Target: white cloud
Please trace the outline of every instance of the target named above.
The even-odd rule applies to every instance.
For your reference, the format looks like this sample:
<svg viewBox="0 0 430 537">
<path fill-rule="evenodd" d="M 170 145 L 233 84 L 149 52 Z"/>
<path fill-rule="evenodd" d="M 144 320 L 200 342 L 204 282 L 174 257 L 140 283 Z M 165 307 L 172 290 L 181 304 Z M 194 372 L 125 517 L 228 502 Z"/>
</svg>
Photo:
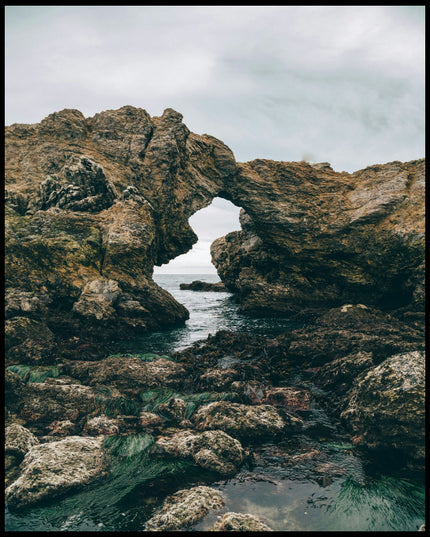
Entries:
<svg viewBox="0 0 430 537">
<path fill-rule="evenodd" d="M 159 115 L 169 106 L 181 112 L 188 127 L 196 133 L 208 133 L 221 139 L 232 149 L 238 161 L 266 158 L 277 160 L 299 160 L 310 154 L 318 161 L 329 161 L 336 170 L 353 171 L 375 163 L 424 157 L 424 6 L 6 6 L 5 47 L 6 123 L 33 123 L 62 108 L 77 108 L 87 116 L 128 104 L 144 108 L 152 115 Z"/>
</svg>

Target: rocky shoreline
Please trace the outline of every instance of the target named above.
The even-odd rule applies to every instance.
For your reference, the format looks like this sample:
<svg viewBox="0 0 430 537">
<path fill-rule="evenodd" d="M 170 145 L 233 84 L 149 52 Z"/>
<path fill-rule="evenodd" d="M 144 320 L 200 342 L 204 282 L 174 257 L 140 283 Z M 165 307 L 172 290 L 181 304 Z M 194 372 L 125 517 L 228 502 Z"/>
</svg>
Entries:
<svg viewBox="0 0 430 537">
<path fill-rule="evenodd" d="M 74 109 L 52 114 L 38 125 L 13 125 L 6 128 L 6 312 L 5 409 L 6 501 L 12 511 L 52 503 L 100 485 L 113 503 L 136 491 L 162 489 L 147 512 L 146 531 L 188 529 L 215 512 L 219 515 L 211 531 L 271 531 L 270 523 L 253 513 L 231 512 L 219 490 L 209 486 L 217 480 L 237 476 L 246 468 L 251 479 L 257 462 L 275 458 L 287 470 L 303 464 L 317 482 L 329 483 L 343 472 L 317 444 L 324 439 L 347 444 L 375 461 L 394 460 L 398 467 L 421 473 L 425 465 L 424 220 L 424 160 L 371 166 L 353 174 L 334 172 L 329 165 L 258 160 L 238 164 L 225 144 L 210 136 L 190 133 L 178 113 L 168 108 L 160 118 L 152 118 L 143 110 L 128 106 L 87 118 Z M 290 315 L 303 321 L 303 327 L 273 338 L 221 331 L 173 355 L 112 353 L 115 340 L 184 323 L 189 311 L 152 280 L 153 268 L 189 250 L 197 239 L 187 219 L 219 195 L 241 206 L 241 230 L 214 241 L 210 252 L 222 282 L 214 285 L 196 282 L 183 289 L 234 292 L 244 314 Z M 287 442 L 296 442 L 305 447 L 291 452 Z M 179 480 L 190 486 L 178 489 Z"/>
</svg>

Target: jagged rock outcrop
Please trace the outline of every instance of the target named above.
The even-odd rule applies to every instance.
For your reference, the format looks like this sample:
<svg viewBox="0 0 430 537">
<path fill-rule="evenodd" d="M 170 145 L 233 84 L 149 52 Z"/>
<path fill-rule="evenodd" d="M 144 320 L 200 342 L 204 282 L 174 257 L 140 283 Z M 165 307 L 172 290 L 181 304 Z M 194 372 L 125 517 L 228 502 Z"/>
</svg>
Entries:
<svg viewBox="0 0 430 537">
<path fill-rule="evenodd" d="M 77 351 L 80 344 L 91 338 L 105 340 L 183 322 L 189 312 L 151 279 L 153 268 L 187 252 L 198 239 L 188 223 L 189 216 L 209 204 L 215 196 L 225 197 L 244 209 L 241 215 L 242 231 L 232 233 L 212 244 L 212 259 L 226 287 L 237 294 L 244 311 L 292 313 L 307 307 L 326 307 L 358 302 L 394 310 L 414 323 L 422 320 L 424 297 L 424 159 L 371 166 L 353 173 L 335 172 L 326 164 L 257 160 L 237 165 L 231 151 L 220 141 L 208 135 L 195 135 L 183 124 L 181 114 L 167 108 L 161 117 L 150 117 L 145 110 L 129 106 L 85 118 L 79 111 L 66 109 L 52 114 L 36 125 L 15 124 L 6 128 L 5 192 L 6 210 L 6 307 L 9 363 L 54 363 L 67 340 Z M 44 350 L 36 336 L 40 326 L 48 335 L 49 344 Z"/>
<path fill-rule="evenodd" d="M 188 318 L 188 311 L 152 281 L 153 265 L 165 263 L 190 249 L 197 238 L 188 223 L 188 218 L 199 209 L 208 205 L 235 173 L 236 164 L 232 153 L 222 142 L 208 135 L 199 136 L 190 132 L 182 122 L 182 115 L 168 108 L 160 118 L 152 118 L 143 110 L 129 106 L 113 111 L 106 111 L 87 119 L 77 110 L 65 110 L 52 114 L 37 125 L 13 125 L 6 128 L 5 198 L 6 204 L 6 313 L 8 318 L 22 317 L 41 323 L 58 335 L 81 338 L 120 337 L 138 331 L 145 331 L 180 322 Z M 10 337 L 21 342 L 32 339 L 32 333 L 15 334 L 12 324 Z M 26 349 L 19 348 L 21 361 L 38 361 L 41 354 L 25 356 Z"/>
</svg>

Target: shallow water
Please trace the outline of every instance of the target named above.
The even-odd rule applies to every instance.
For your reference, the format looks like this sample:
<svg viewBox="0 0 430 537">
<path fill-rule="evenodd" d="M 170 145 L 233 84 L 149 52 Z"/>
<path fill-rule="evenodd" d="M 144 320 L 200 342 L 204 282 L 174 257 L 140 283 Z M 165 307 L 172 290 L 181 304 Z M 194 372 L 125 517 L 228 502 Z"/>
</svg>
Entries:
<svg viewBox="0 0 430 537">
<path fill-rule="evenodd" d="M 189 531 L 207 531 L 224 512 L 233 511 L 257 515 L 273 529 L 283 531 L 416 531 L 424 521 L 425 504 L 424 493 L 424 478 L 397 469 L 372 466 L 361 452 L 338 437 L 298 436 L 276 443 L 271 442 L 253 447 L 253 459 L 233 478 L 220 480 L 218 476 L 202 475 L 189 465 L 176 461 L 156 465 L 148 459 L 146 449 L 154 439 L 143 434 L 109 441 L 121 456 L 109 478 L 73 495 L 24 511 L 12 513 L 6 508 L 5 531 L 141 531 L 147 519 L 168 493 L 205 482 L 222 491 L 227 504 L 194 526 Z M 122 351 L 168 354 L 185 348 L 219 330 L 232 330 L 272 337 L 299 326 L 285 318 L 274 317 L 252 318 L 241 315 L 230 293 L 181 291 L 178 284 L 199 279 L 212 282 L 218 281 L 217 275 L 158 275 L 154 279 L 190 310 L 190 318 L 182 327 L 158 332 L 120 344 Z M 328 415 L 315 403 L 307 420 L 317 417 L 318 422 L 330 425 Z"/>
<path fill-rule="evenodd" d="M 148 335 L 143 335 L 131 341 L 120 343 L 121 350 L 135 352 L 152 352 L 168 354 L 188 347 L 198 340 L 205 339 L 210 334 L 214 335 L 218 330 L 227 330 L 250 333 L 265 336 L 270 338 L 298 327 L 300 323 L 281 316 L 250 317 L 240 314 L 232 293 L 226 292 L 201 292 L 179 289 L 180 283 L 190 283 L 195 280 L 199 280 L 214 283 L 220 281 L 218 275 L 208 274 L 175 275 L 165 274 L 154 275 L 154 281 L 169 292 L 175 299 L 186 307 L 190 313 L 190 317 L 183 326 L 168 330 L 161 330 Z"/>
</svg>

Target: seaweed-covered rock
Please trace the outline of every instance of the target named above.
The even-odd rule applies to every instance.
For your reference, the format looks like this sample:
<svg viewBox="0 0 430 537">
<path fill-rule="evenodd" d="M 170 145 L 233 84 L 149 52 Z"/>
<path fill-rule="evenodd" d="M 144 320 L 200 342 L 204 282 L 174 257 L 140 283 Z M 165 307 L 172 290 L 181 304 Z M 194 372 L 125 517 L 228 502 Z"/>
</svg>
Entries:
<svg viewBox="0 0 430 537">
<path fill-rule="evenodd" d="M 145 531 L 168 531 L 184 529 L 194 524 L 203 518 L 211 511 L 223 507 L 224 503 L 223 495 L 218 491 L 212 488 L 205 486 L 198 486 L 190 489 L 181 490 L 166 498 L 162 506 L 150 520 L 148 520 L 145 526 Z"/>
<path fill-rule="evenodd" d="M 192 419 L 197 429 L 202 430 L 208 430 L 219 429 L 235 437 L 242 438 L 273 436 L 280 434 L 290 427 L 294 428 L 302 423 L 300 419 L 285 413 L 283 418 L 273 405 L 260 405 L 256 406 L 237 403 L 232 403 L 225 401 L 218 401 L 202 406 L 193 414 Z"/>
<path fill-rule="evenodd" d="M 10 506 L 18 508 L 35 504 L 42 500 L 68 493 L 86 484 L 103 475 L 104 471 L 103 453 L 101 448 L 102 438 L 75 437 L 33 446 L 26 455 L 21 465 L 21 476 L 6 489 L 6 501 Z"/>
<path fill-rule="evenodd" d="M 351 354 L 334 360 L 323 366 L 316 374 L 314 378 L 320 385 L 327 389 L 334 390 L 338 395 L 343 394 L 350 388 L 354 380 L 364 371 L 374 366 L 373 357 L 372 353 L 362 351 L 357 353 Z"/>
<path fill-rule="evenodd" d="M 158 406 L 158 410 L 161 414 L 174 422 L 178 423 L 182 422 L 185 418 L 185 414 L 187 407 L 187 403 L 182 399 L 173 397 L 166 403 L 162 403 Z"/>
<path fill-rule="evenodd" d="M 371 448 L 393 448 L 405 454 L 410 461 L 423 462 L 425 453 L 425 352 L 417 351 L 391 356 L 380 364 L 361 374 L 356 380 L 348 396 L 349 402 L 341 416 L 355 436 L 356 442 Z"/>
<path fill-rule="evenodd" d="M 274 531 L 270 527 L 260 520 L 260 518 L 251 514 L 243 513 L 227 512 L 219 519 L 209 531 L 260 531 Z"/>
<path fill-rule="evenodd" d="M 184 430 L 173 434 L 172 436 L 164 436 L 158 439 L 156 443 L 161 452 L 167 453 L 176 457 L 191 457 L 195 463 L 203 468 L 225 475 L 230 475 L 235 473 L 245 457 L 245 453 L 239 441 L 232 437 L 222 431 L 216 430 L 201 432 L 197 432 L 188 430 Z"/>
</svg>

